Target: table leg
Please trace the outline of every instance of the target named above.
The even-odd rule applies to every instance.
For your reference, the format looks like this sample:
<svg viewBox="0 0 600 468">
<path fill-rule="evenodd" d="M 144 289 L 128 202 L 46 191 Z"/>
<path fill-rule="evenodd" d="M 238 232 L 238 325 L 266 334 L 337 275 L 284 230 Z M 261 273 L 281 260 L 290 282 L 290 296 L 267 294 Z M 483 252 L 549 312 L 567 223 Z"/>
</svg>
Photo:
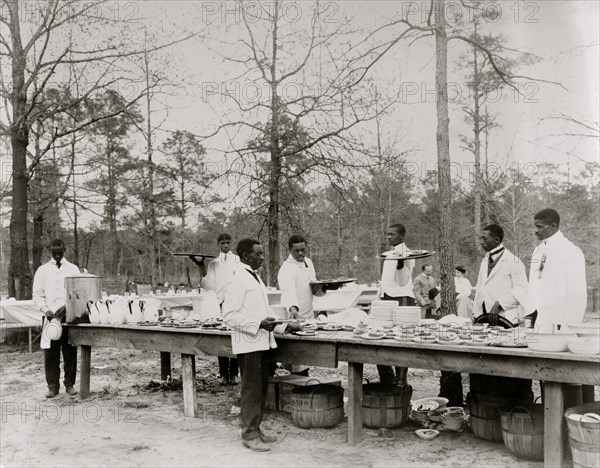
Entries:
<svg viewBox="0 0 600 468">
<path fill-rule="evenodd" d="M 560 467 L 559 468 L 563 466 L 563 437 L 564 425 L 563 421 L 564 403 L 562 384 L 557 382 L 552 382 L 546 381 L 544 387 L 544 426 L 545 430 L 544 439 L 544 466 Z"/>
<path fill-rule="evenodd" d="M 91 359 L 91 346 L 81 345 L 81 361 L 80 384 L 80 398 L 83 399 L 87 398 L 90 394 L 90 381 Z"/>
<path fill-rule="evenodd" d="M 182 375 L 183 393 L 184 415 L 188 417 L 197 417 L 197 399 L 196 390 L 195 367 L 195 355 L 185 354 L 181 354 L 182 364 Z"/>
<path fill-rule="evenodd" d="M 161 374 L 161 380 L 166 381 L 171 374 L 172 369 L 171 362 L 171 352 L 160 352 Z"/>
<path fill-rule="evenodd" d="M 582 404 L 594 402 L 595 400 L 594 386 L 592 385 L 582 385 Z"/>
<path fill-rule="evenodd" d="M 32 351 L 32 333 L 31 328 L 32 327 L 28 328 L 28 336 L 29 352 L 31 355 Z"/>
<path fill-rule="evenodd" d="M 363 396 L 362 389 L 363 363 L 356 363 L 348 362 L 348 369 L 348 443 L 353 446 L 359 443 L 362 439 L 362 402 Z"/>
</svg>

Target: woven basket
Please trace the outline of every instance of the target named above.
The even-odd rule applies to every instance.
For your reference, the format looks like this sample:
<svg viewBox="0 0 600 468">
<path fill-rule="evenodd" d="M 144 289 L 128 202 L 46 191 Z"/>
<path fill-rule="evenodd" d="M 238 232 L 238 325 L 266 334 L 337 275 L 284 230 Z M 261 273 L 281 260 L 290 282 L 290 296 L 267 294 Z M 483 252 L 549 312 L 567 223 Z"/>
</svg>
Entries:
<svg viewBox="0 0 600 468">
<path fill-rule="evenodd" d="M 596 467 L 600 466 L 600 420 L 595 419 L 600 413 L 600 402 L 594 402 L 569 408 L 564 415 L 568 426 L 569 440 L 572 454 L 574 468 L 585 467 Z M 594 416 L 586 418 L 584 422 L 571 419 L 569 416 L 573 414 L 585 415 L 590 413 Z"/>
<path fill-rule="evenodd" d="M 342 421 L 344 414 L 344 408 L 343 397 L 344 391 L 342 387 L 333 385 L 312 385 L 303 387 L 295 388 L 291 390 L 291 414 L 293 422 L 299 427 L 304 428 L 323 428 L 332 427 L 338 424 Z"/>
<path fill-rule="evenodd" d="M 514 454 L 518 457 L 533 460 L 543 460 L 544 434 L 544 410 L 543 405 L 528 405 L 513 407 L 509 412 L 501 411 L 501 420 L 502 436 L 505 446 Z"/>
</svg>

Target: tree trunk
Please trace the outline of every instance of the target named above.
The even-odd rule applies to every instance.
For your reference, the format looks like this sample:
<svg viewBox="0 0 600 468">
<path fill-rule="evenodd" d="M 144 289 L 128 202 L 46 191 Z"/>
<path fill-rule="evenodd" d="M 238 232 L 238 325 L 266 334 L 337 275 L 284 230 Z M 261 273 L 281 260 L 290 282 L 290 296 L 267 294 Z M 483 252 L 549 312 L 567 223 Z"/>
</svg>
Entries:
<svg viewBox="0 0 600 468">
<path fill-rule="evenodd" d="M 44 217 L 44 212 L 42 211 L 35 214 L 33 218 L 32 252 L 32 270 L 36 271 L 42 263 L 43 248 L 43 244 L 42 239 L 43 239 Z"/>
<path fill-rule="evenodd" d="M 32 275 L 29 265 L 29 258 L 27 232 L 28 210 L 28 195 L 27 191 L 28 177 L 26 151 L 29 140 L 29 124 L 25 119 L 27 100 L 27 90 L 25 86 L 25 72 L 26 58 L 21 41 L 19 11 L 19 3 L 15 0 L 9 0 L 7 4 L 10 18 L 10 28 L 12 39 L 12 84 L 13 94 L 11 103 L 13 108 L 12 119 L 12 124 L 9 129 L 11 143 L 13 171 L 12 178 L 12 199 L 10 227 L 11 250 L 8 274 L 8 292 L 10 297 L 14 297 L 18 300 L 30 299 L 32 291 Z"/>
<path fill-rule="evenodd" d="M 437 127 L 436 139 L 437 143 L 440 222 L 440 269 L 442 310 L 443 314 L 456 314 L 456 302 L 455 298 L 453 244 L 452 217 L 452 195 L 449 144 L 449 120 L 447 84 L 447 38 L 444 17 L 444 0 L 437 0 L 435 5 L 436 69 Z"/>
<path fill-rule="evenodd" d="M 480 137 L 481 131 L 480 86 L 481 82 L 478 67 L 478 50 L 473 46 L 473 89 L 474 109 L 473 120 L 474 148 L 473 148 L 475 163 L 474 206 L 474 228 L 475 237 L 474 242 L 476 252 L 479 247 L 479 240 L 481 233 L 481 218 L 482 196 L 481 154 L 481 146 Z M 477 33 L 477 19 L 475 22 L 475 36 Z"/>
<path fill-rule="evenodd" d="M 274 12 L 272 46 L 271 83 L 271 112 L 270 135 L 270 169 L 269 192 L 268 223 L 268 233 L 269 237 L 268 242 L 269 257 L 268 268 L 268 285 L 272 286 L 276 284 L 278 270 L 280 262 L 279 243 L 279 223 L 280 201 L 280 185 L 282 166 L 282 159 L 279 137 L 279 121 L 280 103 L 278 98 L 276 77 L 277 55 L 278 21 L 279 4 L 275 1 Z"/>
<path fill-rule="evenodd" d="M 73 203 L 73 256 L 72 261 L 75 265 L 79 266 L 79 259 L 80 255 L 79 250 L 78 219 L 78 215 L 76 195 L 75 174 L 75 148 L 76 138 L 74 134 L 71 141 L 71 167 L 72 181 Z"/>
</svg>

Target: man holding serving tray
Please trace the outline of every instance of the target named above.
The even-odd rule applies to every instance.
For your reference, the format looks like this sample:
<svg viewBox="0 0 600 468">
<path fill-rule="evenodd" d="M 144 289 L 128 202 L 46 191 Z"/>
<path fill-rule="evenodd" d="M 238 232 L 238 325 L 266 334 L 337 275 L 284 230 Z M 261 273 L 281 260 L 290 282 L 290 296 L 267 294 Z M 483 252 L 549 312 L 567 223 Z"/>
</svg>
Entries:
<svg viewBox="0 0 600 468">
<path fill-rule="evenodd" d="M 397 301 L 400 306 L 415 306 L 415 296 L 413 291 L 412 272 L 415 265 L 415 260 L 409 259 L 400 259 L 396 261 L 390 260 L 397 257 L 404 258 L 411 252 L 404 243 L 406 232 L 405 226 L 399 222 L 389 226 L 387 230 L 387 240 L 392 249 L 382 254 L 380 258 L 390 258 L 383 261 L 381 279 L 378 292 L 378 297 L 383 300 Z M 407 373 L 408 369 L 403 367 L 396 367 L 394 372 L 393 366 L 377 365 L 381 383 L 406 385 Z"/>
<path fill-rule="evenodd" d="M 270 350 L 277 347 L 273 332 L 300 331 L 302 327 L 296 323 L 284 324 L 270 316 L 270 308 L 265 285 L 256 271 L 261 267 L 264 261 L 263 248 L 257 240 L 245 238 L 239 241 L 236 250 L 241 262 L 236 264 L 230 280 L 225 289 L 225 299 L 222 310 L 225 323 L 234 330 L 231 335 L 232 345 L 232 352 L 237 355 L 241 376 L 241 424 L 243 445 L 254 451 L 263 452 L 271 450 L 269 444 L 277 441 L 276 437 L 270 436 L 262 432 L 260 427 L 267 396 L 269 373 Z"/>
</svg>

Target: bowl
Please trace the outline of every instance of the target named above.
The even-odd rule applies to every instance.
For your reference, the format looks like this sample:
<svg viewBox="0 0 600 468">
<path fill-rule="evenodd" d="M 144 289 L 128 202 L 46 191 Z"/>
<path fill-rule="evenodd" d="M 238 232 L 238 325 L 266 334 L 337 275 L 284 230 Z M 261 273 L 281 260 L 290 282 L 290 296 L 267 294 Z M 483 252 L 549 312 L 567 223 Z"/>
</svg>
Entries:
<svg viewBox="0 0 600 468">
<path fill-rule="evenodd" d="M 600 336 L 600 323 L 594 323 L 592 324 L 568 325 L 568 333 L 576 333 L 578 337 Z"/>
<path fill-rule="evenodd" d="M 600 353 L 600 342 L 596 337 L 589 339 L 583 338 L 579 338 L 568 343 L 568 347 L 569 351 L 575 354 L 586 355 L 595 355 Z"/>
<path fill-rule="evenodd" d="M 415 401 L 411 404 L 413 411 L 422 412 L 427 412 L 433 410 L 438 409 L 440 405 L 438 401 L 433 398 L 424 398 Z"/>
<path fill-rule="evenodd" d="M 439 435 L 439 431 L 434 429 L 420 429 L 415 431 L 416 435 L 421 438 L 427 440 L 431 440 L 435 438 Z"/>
<path fill-rule="evenodd" d="M 430 410 L 427 414 L 428 417 L 431 422 L 441 423 L 441 416 L 447 411 L 446 408 L 439 408 L 434 410 Z"/>
<path fill-rule="evenodd" d="M 527 340 L 527 345 L 530 350 L 542 352 L 561 352 L 568 351 L 568 343 L 573 340 L 576 336 L 574 333 L 543 333 L 539 332 L 531 335 Z"/>
</svg>

